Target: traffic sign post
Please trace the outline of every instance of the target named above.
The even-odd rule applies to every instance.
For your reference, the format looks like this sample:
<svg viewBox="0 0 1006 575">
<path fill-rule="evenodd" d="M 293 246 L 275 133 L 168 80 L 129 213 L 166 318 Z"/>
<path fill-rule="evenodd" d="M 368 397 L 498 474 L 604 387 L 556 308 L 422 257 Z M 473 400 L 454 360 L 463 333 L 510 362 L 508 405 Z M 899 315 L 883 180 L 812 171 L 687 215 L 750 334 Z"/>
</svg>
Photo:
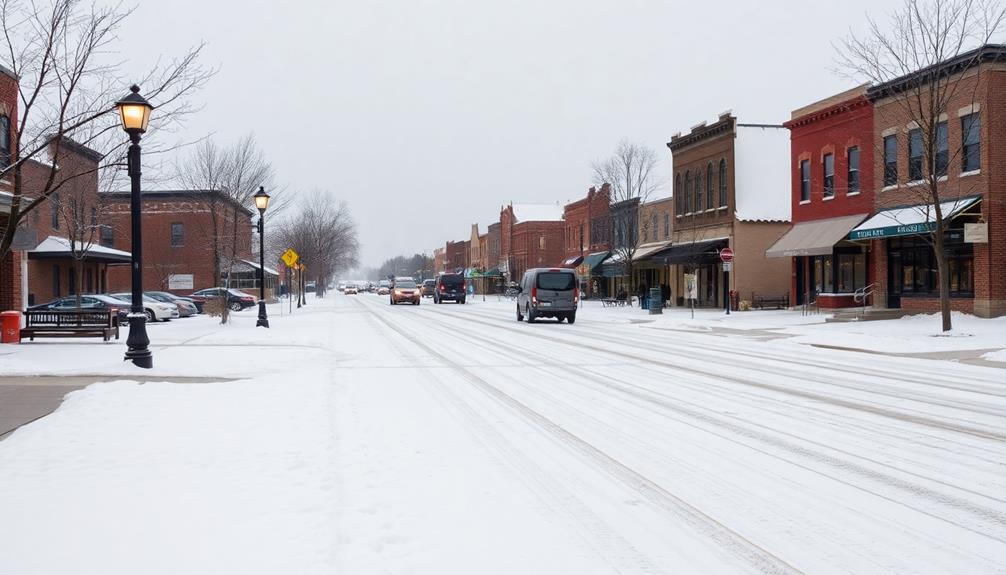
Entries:
<svg viewBox="0 0 1006 575">
<path fill-rule="evenodd" d="M 729 279 L 732 268 L 732 261 L 734 257 L 734 253 L 732 249 L 728 247 L 724 247 L 719 253 L 720 258 L 723 265 L 724 282 L 723 295 L 725 304 L 726 314 L 730 315 L 731 311 L 730 290 L 730 284 Z"/>
</svg>

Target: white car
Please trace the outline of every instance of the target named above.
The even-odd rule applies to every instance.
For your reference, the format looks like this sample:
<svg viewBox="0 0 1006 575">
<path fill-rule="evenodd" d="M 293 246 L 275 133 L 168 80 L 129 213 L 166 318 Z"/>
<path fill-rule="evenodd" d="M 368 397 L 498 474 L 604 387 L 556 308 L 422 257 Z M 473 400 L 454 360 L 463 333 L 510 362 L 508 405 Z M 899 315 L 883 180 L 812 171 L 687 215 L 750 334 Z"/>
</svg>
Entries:
<svg viewBox="0 0 1006 575">
<path fill-rule="evenodd" d="M 347 295 L 356 295 L 358 294 L 358 290 L 356 286 L 355 286 L 349 285 L 351 286 L 346 286 L 344 289 L 344 294 Z"/>
<path fill-rule="evenodd" d="M 143 302 L 144 310 L 148 321 L 167 321 L 180 317 L 177 305 L 165 302 L 161 302 L 144 297 Z M 130 293 L 117 293 L 111 295 L 116 298 L 129 303 L 133 300 Z"/>
</svg>

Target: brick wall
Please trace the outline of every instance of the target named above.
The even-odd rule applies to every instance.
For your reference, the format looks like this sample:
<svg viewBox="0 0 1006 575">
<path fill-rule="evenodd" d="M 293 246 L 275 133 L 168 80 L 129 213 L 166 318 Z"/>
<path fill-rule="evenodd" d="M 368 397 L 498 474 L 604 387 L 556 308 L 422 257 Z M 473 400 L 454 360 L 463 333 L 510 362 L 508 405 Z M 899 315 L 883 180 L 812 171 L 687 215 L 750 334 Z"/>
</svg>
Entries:
<svg viewBox="0 0 1006 575">
<path fill-rule="evenodd" d="M 560 221 L 553 222 L 521 222 L 513 225 L 513 259 L 515 263 L 515 269 L 512 277 L 519 279 L 526 270 L 537 267 L 556 267 L 562 264 L 565 252 L 563 247 L 564 231 L 564 222 Z"/>
</svg>

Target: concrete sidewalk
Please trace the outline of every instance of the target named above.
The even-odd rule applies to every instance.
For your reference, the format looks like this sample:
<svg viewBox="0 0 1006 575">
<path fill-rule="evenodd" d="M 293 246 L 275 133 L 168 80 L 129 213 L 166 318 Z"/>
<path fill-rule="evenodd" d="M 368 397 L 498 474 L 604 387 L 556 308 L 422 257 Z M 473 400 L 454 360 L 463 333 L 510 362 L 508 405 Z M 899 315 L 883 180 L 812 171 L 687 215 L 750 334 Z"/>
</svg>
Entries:
<svg viewBox="0 0 1006 575">
<path fill-rule="evenodd" d="M 143 383 L 147 381 L 165 381 L 165 376 L 146 378 L 111 376 L 17 376 L 13 377 L 0 377 L 0 440 L 4 439 L 19 427 L 46 416 L 58 408 L 66 394 L 98 382 L 126 379 Z M 227 381 L 221 378 L 171 377 L 171 381 L 179 383 L 209 383 Z"/>
</svg>

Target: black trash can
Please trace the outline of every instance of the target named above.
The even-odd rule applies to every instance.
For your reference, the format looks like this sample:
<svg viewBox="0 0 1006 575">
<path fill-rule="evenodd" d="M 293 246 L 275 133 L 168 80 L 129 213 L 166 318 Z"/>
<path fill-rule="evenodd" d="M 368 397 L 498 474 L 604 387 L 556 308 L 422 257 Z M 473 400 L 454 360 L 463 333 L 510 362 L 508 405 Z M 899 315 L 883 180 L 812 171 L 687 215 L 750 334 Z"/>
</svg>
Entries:
<svg viewBox="0 0 1006 575">
<path fill-rule="evenodd" d="M 649 289 L 649 312 L 651 315 L 658 314 L 662 314 L 663 302 L 662 290 L 658 287 Z"/>
</svg>

